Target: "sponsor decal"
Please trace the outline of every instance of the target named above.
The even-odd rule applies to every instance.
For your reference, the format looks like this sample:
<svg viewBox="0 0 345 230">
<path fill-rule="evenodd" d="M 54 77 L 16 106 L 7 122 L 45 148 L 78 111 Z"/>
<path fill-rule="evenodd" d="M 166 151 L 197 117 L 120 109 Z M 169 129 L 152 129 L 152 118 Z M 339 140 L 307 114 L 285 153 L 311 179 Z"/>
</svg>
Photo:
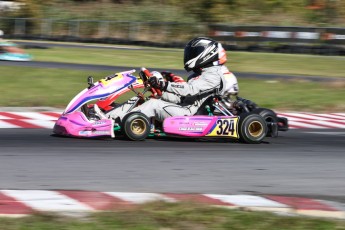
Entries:
<svg viewBox="0 0 345 230">
<path fill-rule="evenodd" d="M 180 126 L 179 131 L 201 131 L 204 130 L 200 127 L 181 127 Z"/>
<path fill-rule="evenodd" d="M 108 131 L 94 131 L 93 134 L 102 135 L 110 135 L 110 132 Z"/>
<path fill-rule="evenodd" d="M 101 125 L 106 124 L 106 121 L 97 121 L 92 124 L 94 125 Z"/>
<path fill-rule="evenodd" d="M 79 135 L 88 135 L 92 134 L 92 131 L 89 131 L 85 130 L 83 131 L 79 131 Z"/>
<path fill-rule="evenodd" d="M 89 130 L 85 130 L 83 131 L 79 131 L 79 135 L 110 135 L 110 131 L 95 131 L 97 130 L 93 131 Z"/>
<path fill-rule="evenodd" d="M 190 124 L 189 121 L 181 121 L 180 120 L 179 125 L 189 125 Z"/>
<path fill-rule="evenodd" d="M 177 88 L 184 88 L 184 85 L 180 84 L 171 84 L 172 87 Z"/>
<path fill-rule="evenodd" d="M 196 126 L 206 126 L 209 124 L 206 122 L 194 122 L 193 125 Z"/>
</svg>

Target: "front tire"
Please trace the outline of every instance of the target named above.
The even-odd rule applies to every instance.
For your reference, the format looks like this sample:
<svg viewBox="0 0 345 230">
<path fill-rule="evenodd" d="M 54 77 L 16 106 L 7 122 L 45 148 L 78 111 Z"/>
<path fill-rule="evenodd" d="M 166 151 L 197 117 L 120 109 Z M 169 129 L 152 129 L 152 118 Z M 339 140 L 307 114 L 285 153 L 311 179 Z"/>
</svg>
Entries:
<svg viewBox="0 0 345 230">
<path fill-rule="evenodd" d="M 122 131 L 125 137 L 130 140 L 138 141 L 146 139 L 150 132 L 150 125 L 149 118 L 145 115 L 139 112 L 134 112 L 127 114 L 122 120 Z"/>
<path fill-rule="evenodd" d="M 240 140 L 241 141 L 245 143 L 256 144 L 261 143 L 264 138 L 266 137 L 267 131 L 267 126 L 265 121 L 261 116 L 257 114 L 248 113 L 240 116 L 239 126 L 239 130 Z"/>
</svg>

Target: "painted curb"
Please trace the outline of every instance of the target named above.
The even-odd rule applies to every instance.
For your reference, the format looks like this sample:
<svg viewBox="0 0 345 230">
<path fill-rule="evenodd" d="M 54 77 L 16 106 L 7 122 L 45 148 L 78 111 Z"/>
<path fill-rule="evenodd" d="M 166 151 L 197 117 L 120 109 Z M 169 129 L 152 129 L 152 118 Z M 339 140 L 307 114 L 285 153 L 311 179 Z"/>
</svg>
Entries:
<svg viewBox="0 0 345 230">
<path fill-rule="evenodd" d="M 25 112 L 14 111 L 8 112 L 0 110 L 0 128 L 41 128 L 52 129 L 57 119 L 61 115 L 62 111 L 47 111 L 39 112 L 35 111 Z M 339 128 L 344 129 L 345 127 L 345 113 L 337 113 L 319 114 L 296 112 L 277 112 L 278 116 L 282 116 L 288 118 L 289 124 L 290 129 L 337 129 Z"/>
<path fill-rule="evenodd" d="M 299 197 L 277 196 L 232 195 L 210 194 L 187 194 L 165 193 L 148 193 L 114 192 L 82 191 L 64 190 L 0 190 L 0 216 L 7 217 L 21 217 L 30 215 L 39 212 L 52 212 L 60 214 L 82 213 L 85 214 L 100 211 L 119 210 L 137 205 L 155 201 L 175 202 L 188 201 L 225 208 L 258 211 L 266 211 L 280 214 L 291 215 L 298 215 L 329 218 L 345 219 L 345 209 L 339 208 L 344 206 L 344 204 L 335 202 Z"/>
</svg>

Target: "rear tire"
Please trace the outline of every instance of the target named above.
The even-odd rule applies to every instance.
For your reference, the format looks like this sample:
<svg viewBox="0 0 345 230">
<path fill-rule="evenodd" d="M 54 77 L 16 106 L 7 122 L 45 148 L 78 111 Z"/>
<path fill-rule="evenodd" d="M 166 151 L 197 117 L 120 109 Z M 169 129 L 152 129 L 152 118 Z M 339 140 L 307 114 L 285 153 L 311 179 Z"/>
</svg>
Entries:
<svg viewBox="0 0 345 230">
<path fill-rule="evenodd" d="M 251 113 L 245 113 L 247 114 L 240 115 L 239 125 L 239 129 L 240 141 L 244 142 L 245 143 L 256 144 L 261 143 L 264 138 L 266 137 L 267 131 L 267 126 L 265 121 L 260 115 Z"/>
<path fill-rule="evenodd" d="M 253 113 L 258 114 L 265 120 L 268 129 L 267 134 L 268 137 L 277 137 L 278 135 L 278 118 L 275 112 L 269 109 L 263 108 L 258 108 L 254 110 L 253 109 Z"/>
<path fill-rule="evenodd" d="M 263 117 L 266 122 L 277 122 L 277 116 L 275 112 L 269 109 L 263 108 L 258 108 L 252 111 L 252 112 L 256 114 L 258 114 Z"/>
<path fill-rule="evenodd" d="M 149 135 L 150 131 L 150 125 L 149 118 L 145 115 L 139 112 L 134 112 L 127 114 L 122 120 L 122 127 L 121 125 L 122 132 L 127 139 L 137 141 L 144 140 Z"/>
</svg>

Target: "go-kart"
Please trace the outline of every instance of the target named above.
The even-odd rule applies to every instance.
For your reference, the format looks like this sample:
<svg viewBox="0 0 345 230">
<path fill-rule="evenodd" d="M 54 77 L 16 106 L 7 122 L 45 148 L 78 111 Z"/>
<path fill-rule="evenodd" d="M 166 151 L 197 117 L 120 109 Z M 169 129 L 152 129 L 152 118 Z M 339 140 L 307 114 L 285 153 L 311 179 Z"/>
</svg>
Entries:
<svg viewBox="0 0 345 230">
<path fill-rule="evenodd" d="M 16 44 L 10 42 L 0 41 L 0 60 L 11 61 L 30 61 L 32 58 L 33 57 L 29 54 L 25 53 L 25 51 L 17 46 Z"/>
<path fill-rule="evenodd" d="M 132 141 L 143 140 L 150 137 L 160 137 L 165 136 L 180 137 L 203 138 L 226 138 L 239 140 L 245 143 L 261 143 L 265 137 L 274 137 L 278 136 L 278 131 L 284 131 L 288 130 L 287 118 L 279 117 L 270 109 L 260 108 L 252 101 L 241 98 L 237 96 L 233 99 L 223 97 L 217 94 L 210 96 L 193 116 L 178 116 L 166 118 L 161 124 L 139 112 L 132 112 L 133 108 L 151 98 L 161 95 L 161 93 L 148 85 L 148 78 L 152 75 L 147 69 L 142 68 L 138 77 L 134 76 L 134 70 L 117 73 L 106 77 L 96 82 L 94 82 L 92 77 L 88 77 L 88 87 L 83 90 L 72 99 L 61 116 L 57 121 L 53 129 L 54 134 L 66 136 L 81 137 L 93 137 L 108 136 L 109 137 L 122 136 Z M 98 108 L 106 112 L 114 109 L 121 105 L 115 102 L 119 97 L 128 92 L 132 91 L 137 95 L 131 99 L 131 106 L 127 108 L 126 114 L 123 118 L 109 119 L 97 115 L 92 103 L 96 103 Z M 154 130 L 151 129 L 153 123 L 158 128 Z M 137 91 L 138 88 L 143 88 L 142 92 Z M 144 96 L 151 92 L 151 97 Z"/>
</svg>

